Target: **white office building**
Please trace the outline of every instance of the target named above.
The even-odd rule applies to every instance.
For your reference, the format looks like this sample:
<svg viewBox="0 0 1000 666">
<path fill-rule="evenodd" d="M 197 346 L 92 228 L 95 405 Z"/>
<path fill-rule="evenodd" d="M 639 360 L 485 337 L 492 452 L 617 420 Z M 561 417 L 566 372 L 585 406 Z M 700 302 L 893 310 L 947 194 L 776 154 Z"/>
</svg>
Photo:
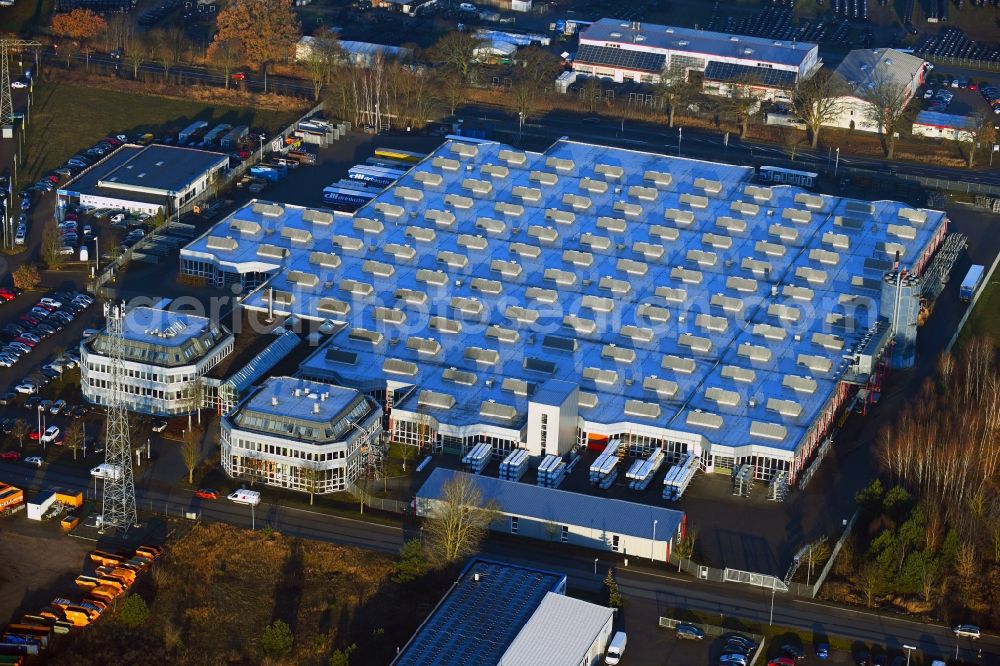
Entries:
<svg viewBox="0 0 1000 666">
<path fill-rule="evenodd" d="M 580 35 L 580 45 L 573 64 L 574 71 L 581 75 L 609 79 L 617 83 L 631 82 L 655 84 L 667 76 L 684 76 L 693 71 L 702 73 L 706 91 L 725 94 L 728 84 L 739 81 L 752 82 L 763 91 L 762 97 L 776 97 L 775 91 L 791 89 L 800 80 L 811 77 L 821 66 L 817 45 L 803 42 L 772 40 L 747 36 L 605 18 L 591 24 Z"/>
<path fill-rule="evenodd" d="M 124 322 L 123 381 L 126 406 L 131 411 L 159 416 L 170 416 L 189 413 L 195 410 L 193 399 L 198 395 L 200 379 L 234 350 L 234 335 L 226 329 L 207 318 L 168 310 L 165 302 L 156 307 L 139 306 L 127 311 Z M 106 329 L 81 343 L 81 387 L 84 398 L 93 404 L 108 405 L 111 386 L 111 372 L 110 339 Z"/>
<path fill-rule="evenodd" d="M 382 433 L 382 409 L 374 400 L 357 391 L 328 384 L 287 377 L 271 377 L 241 402 L 234 411 L 223 417 L 221 425 L 221 460 L 224 471 L 231 477 L 257 480 L 271 486 L 320 494 L 347 490 L 362 472 L 364 452 L 371 446 L 379 445 Z"/>
</svg>

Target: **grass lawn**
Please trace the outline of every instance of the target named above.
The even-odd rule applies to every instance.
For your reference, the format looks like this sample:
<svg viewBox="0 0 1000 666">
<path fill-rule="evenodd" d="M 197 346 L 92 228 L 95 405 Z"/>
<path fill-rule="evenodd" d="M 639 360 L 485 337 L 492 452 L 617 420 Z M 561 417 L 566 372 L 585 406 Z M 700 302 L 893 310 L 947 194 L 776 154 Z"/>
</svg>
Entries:
<svg viewBox="0 0 1000 666">
<path fill-rule="evenodd" d="M 134 586 L 131 594 L 139 594 L 149 607 L 149 617 L 140 629 L 128 629 L 120 620 L 121 603 L 85 631 L 59 637 L 48 649 L 49 662 L 83 666 L 112 663 L 241 664 L 294 664 L 298 666 L 327 666 L 334 649 L 357 645 L 350 664 L 388 664 L 447 587 L 452 572 L 432 573 L 407 585 L 392 583 L 393 558 L 381 554 L 327 543 L 306 541 L 265 531 L 247 531 L 220 524 L 193 524 L 172 520 L 165 554 Z M 267 657 L 262 642 L 265 628 L 276 619 L 287 623 L 294 639 L 284 655 Z M 52 595 L 70 593 L 66 587 L 54 589 Z"/>
<path fill-rule="evenodd" d="M 86 86 L 56 83 L 37 83 L 34 95 L 34 102 L 29 120 L 26 168 L 19 174 L 21 183 L 35 182 L 40 175 L 60 165 L 75 153 L 89 147 L 110 133 L 124 133 L 131 136 L 146 131 L 155 133 L 169 127 L 183 127 L 197 119 L 266 128 L 272 132 L 297 117 L 296 112 L 263 111 L 250 108 L 231 107 L 146 95 L 141 95 Z"/>
<path fill-rule="evenodd" d="M 995 274 L 990 282 L 984 285 L 982 293 L 967 321 L 956 345 L 960 348 L 965 342 L 976 337 L 985 336 L 992 338 L 995 346 L 1000 347 L 1000 278 Z"/>
</svg>

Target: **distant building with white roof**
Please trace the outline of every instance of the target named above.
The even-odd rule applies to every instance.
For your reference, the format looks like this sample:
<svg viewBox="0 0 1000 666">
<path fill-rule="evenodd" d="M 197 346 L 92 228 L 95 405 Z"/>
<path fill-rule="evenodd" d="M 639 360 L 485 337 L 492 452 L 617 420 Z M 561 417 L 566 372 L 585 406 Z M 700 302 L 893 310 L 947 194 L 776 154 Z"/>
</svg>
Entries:
<svg viewBox="0 0 1000 666">
<path fill-rule="evenodd" d="M 927 63 L 918 57 L 892 49 L 858 49 L 850 51 L 834 72 L 835 81 L 844 89 L 838 104 L 839 113 L 824 124 L 828 126 L 872 132 L 879 132 L 879 126 L 872 118 L 870 97 L 880 86 L 894 98 L 894 103 L 901 107 L 907 105 L 924 81 Z"/>
<path fill-rule="evenodd" d="M 811 77 L 821 65 L 817 45 L 803 42 L 772 40 L 747 36 L 605 18 L 590 24 L 580 35 L 579 47 L 572 67 L 578 74 L 608 79 L 618 83 L 629 81 L 654 84 L 666 76 L 685 76 L 692 71 L 702 73 L 707 91 L 723 93 L 732 82 L 751 82 L 763 91 L 763 96 L 769 98 L 780 97 L 779 91 L 791 89 L 800 80 Z"/>
<path fill-rule="evenodd" d="M 336 43 L 344 59 L 354 65 L 362 67 L 368 67 L 378 57 L 388 60 L 405 60 L 413 53 L 410 49 L 402 47 L 350 40 L 337 40 Z M 303 61 L 310 57 L 315 38 L 311 36 L 303 36 L 296 46 L 296 52 L 295 56 L 297 61 Z"/>
<path fill-rule="evenodd" d="M 223 470 L 233 478 L 252 478 L 268 485 L 306 492 L 311 488 L 316 495 L 344 491 L 358 478 L 362 468 L 362 451 L 379 443 L 382 433 L 382 409 L 373 399 L 355 390 L 322 383 L 287 377 L 269 377 L 232 411 L 223 417 L 221 423 L 221 459 Z"/>
<path fill-rule="evenodd" d="M 160 416 L 168 416 L 190 413 L 202 405 L 192 402 L 198 395 L 198 384 L 207 373 L 233 351 L 235 337 L 226 328 L 205 317 L 168 310 L 166 302 L 154 307 L 140 306 L 127 310 L 124 321 L 123 377 L 125 405 L 131 411 Z M 96 404 L 107 405 L 111 386 L 111 360 L 107 329 L 81 342 L 81 388 L 84 399 Z"/>
</svg>

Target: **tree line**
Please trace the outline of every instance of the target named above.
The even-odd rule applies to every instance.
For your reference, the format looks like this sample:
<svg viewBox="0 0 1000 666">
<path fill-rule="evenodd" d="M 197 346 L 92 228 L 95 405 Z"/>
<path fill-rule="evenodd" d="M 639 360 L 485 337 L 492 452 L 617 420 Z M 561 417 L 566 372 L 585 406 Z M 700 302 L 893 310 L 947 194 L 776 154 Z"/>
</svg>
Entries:
<svg viewBox="0 0 1000 666">
<path fill-rule="evenodd" d="M 876 451 L 890 487 L 877 480 L 857 496 L 862 519 L 857 555 L 844 558 L 842 573 L 853 580 L 866 604 L 873 607 L 890 600 L 957 621 L 975 621 L 1000 626 L 996 595 L 1000 592 L 1000 366 L 993 343 L 987 339 L 971 340 L 957 356 L 947 353 L 940 358 L 935 375 L 923 385 L 918 396 L 881 435 Z"/>
</svg>

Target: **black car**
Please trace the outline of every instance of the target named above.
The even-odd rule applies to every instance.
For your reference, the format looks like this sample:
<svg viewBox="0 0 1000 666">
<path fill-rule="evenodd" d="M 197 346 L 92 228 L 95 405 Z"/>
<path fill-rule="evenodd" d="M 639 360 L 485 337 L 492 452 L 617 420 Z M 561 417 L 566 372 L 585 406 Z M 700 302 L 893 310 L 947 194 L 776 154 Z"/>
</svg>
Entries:
<svg viewBox="0 0 1000 666">
<path fill-rule="evenodd" d="M 6 406 L 12 404 L 16 398 L 16 394 L 12 392 L 6 392 L 0 396 L 0 405 Z"/>
<path fill-rule="evenodd" d="M 792 658 L 797 661 L 803 660 L 806 656 L 805 650 L 793 644 L 785 644 L 780 647 L 782 653 Z"/>
<path fill-rule="evenodd" d="M 0 424 L 0 432 L 5 435 L 10 435 L 13 431 L 15 420 L 8 418 L 3 420 Z"/>
<path fill-rule="evenodd" d="M 57 331 L 53 327 L 46 323 L 41 323 L 36 327 L 36 331 L 41 335 L 48 336 L 53 334 Z"/>
<path fill-rule="evenodd" d="M 26 331 L 26 328 L 17 324 L 10 323 L 3 327 L 2 332 L 6 335 L 13 337 L 18 337 Z"/>
<path fill-rule="evenodd" d="M 727 641 L 723 648 L 723 653 L 738 654 L 745 656 L 749 656 L 751 652 L 751 648 L 748 647 L 741 642 L 737 641 Z"/>
<path fill-rule="evenodd" d="M 64 303 L 71 300 L 74 295 L 73 293 L 62 290 L 59 290 L 52 292 L 51 297 Z"/>
<path fill-rule="evenodd" d="M 23 406 L 26 409 L 34 411 L 42 398 L 36 395 L 34 396 L 30 396 L 25 402 Z"/>
</svg>

